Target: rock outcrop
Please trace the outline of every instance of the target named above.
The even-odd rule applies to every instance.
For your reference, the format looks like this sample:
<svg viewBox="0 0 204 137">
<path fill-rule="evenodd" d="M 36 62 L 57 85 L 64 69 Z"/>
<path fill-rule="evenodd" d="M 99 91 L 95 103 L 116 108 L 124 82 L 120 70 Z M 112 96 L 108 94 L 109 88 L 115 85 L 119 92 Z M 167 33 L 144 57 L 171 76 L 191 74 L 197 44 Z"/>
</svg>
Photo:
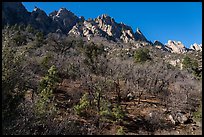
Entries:
<svg viewBox="0 0 204 137">
<path fill-rule="evenodd" d="M 171 52 L 172 53 L 183 53 L 187 52 L 187 50 L 183 44 L 179 41 L 176 41 L 168 40 L 168 42 L 169 43 L 165 44 L 165 48 L 166 50 Z"/>
<path fill-rule="evenodd" d="M 155 40 L 153 44 L 153 46 L 159 49 L 165 50 L 165 45 L 160 42 L 161 41 Z"/>
<path fill-rule="evenodd" d="M 138 27 L 135 34 L 135 39 L 141 41 L 147 41 L 147 40 L 143 34 Z"/>
<path fill-rule="evenodd" d="M 79 22 L 80 19 L 70 11 L 65 8 L 61 8 L 57 11 L 55 11 L 49 14 L 49 16 L 58 28 L 56 29 L 61 29 L 62 32 L 67 33 L 68 33 L 77 22 Z"/>
<path fill-rule="evenodd" d="M 202 51 L 202 44 L 200 44 L 194 43 L 194 44 L 190 46 L 190 49 L 197 51 Z"/>
<path fill-rule="evenodd" d="M 110 40 L 117 41 L 119 40 L 126 43 L 130 42 L 134 43 L 136 41 L 140 41 L 147 42 L 147 40 L 144 36 L 139 29 L 134 33 L 131 27 L 124 24 L 115 22 L 115 20 L 106 14 L 103 14 L 94 19 L 84 20 L 82 24 L 82 22 L 76 24 L 69 32 L 69 34 L 70 34 L 87 37 L 89 39 L 95 36 L 104 37 Z"/>
</svg>

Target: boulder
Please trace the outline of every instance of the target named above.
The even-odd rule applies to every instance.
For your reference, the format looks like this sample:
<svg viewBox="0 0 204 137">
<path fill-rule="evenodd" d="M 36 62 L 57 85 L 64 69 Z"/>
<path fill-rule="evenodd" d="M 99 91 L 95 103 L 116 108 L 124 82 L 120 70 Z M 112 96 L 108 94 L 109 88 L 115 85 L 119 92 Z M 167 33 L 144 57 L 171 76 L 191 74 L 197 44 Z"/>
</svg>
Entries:
<svg viewBox="0 0 204 137">
<path fill-rule="evenodd" d="M 129 101 L 134 99 L 135 98 L 134 94 L 130 92 L 131 93 L 128 93 L 126 97 L 127 97 L 127 101 L 128 99 Z"/>
<path fill-rule="evenodd" d="M 189 113 L 179 112 L 176 114 L 176 119 L 179 123 L 183 124 L 190 120 L 191 119 L 191 115 Z"/>
<path fill-rule="evenodd" d="M 175 126 L 176 122 L 173 117 L 172 115 L 168 115 L 167 120 L 170 120 L 172 124 L 174 124 Z"/>
</svg>

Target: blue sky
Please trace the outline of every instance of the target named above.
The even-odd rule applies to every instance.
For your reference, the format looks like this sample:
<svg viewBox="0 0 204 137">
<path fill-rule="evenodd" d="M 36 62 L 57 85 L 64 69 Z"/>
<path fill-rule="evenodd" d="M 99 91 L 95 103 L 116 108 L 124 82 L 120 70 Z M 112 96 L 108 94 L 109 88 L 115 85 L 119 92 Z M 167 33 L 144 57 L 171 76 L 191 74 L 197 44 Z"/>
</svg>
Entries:
<svg viewBox="0 0 204 137">
<path fill-rule="evenodd" d="M 42 9 L 48 14 L 55 10 L 59 10 L 62 7 L 66 8 L 71 11 L 78 16 L 84 16 L 86 19 L 91 18 L 95 18 L 102 14 L 107 14 L 115 19 L 116 22 L 122 22 L 132 27 L 134 32 L 138 26 L 148 40 L 152 41 L 157 40 L 161 41 L 164 45 L 169 40 L 173 40 L 180 41 L 187 47 L 194 43 L 198 43 L 198 44 L 202 43 L 202 2 L 23 2 L 23 4 L 30 13 L 34 8 L 36 6 L 41 9 Z"/>
</svg>

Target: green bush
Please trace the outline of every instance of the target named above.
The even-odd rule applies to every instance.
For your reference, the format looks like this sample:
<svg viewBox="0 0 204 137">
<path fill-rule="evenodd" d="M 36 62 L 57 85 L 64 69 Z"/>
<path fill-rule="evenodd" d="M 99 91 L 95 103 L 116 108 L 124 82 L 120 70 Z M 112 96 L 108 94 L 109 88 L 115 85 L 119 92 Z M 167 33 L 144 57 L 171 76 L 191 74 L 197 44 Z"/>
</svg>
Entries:
<svg viewBox="0 0 204 137">
<path fill-rule="evenodd" d="M 48 70 L 51 65 L 49 65 L 51 61 L 53 58 L 53 56 L 49 53 L 47 53 L 42 60 L 40 64 L 41 66 L 47 70 L 47 68 Z"/>
<path fill-rule="evenodd" d="M 99 56 L 105 53 L 104 51 L 104 47 L 103 45 L 99 45 L 101 46 L 94 44 L 96 43 L 92 43 L 87 45 L 83 48 L 85 48 L 84 51 L 85 58 L 84 62 L 89 68 L 92 72 L 96 74 L 97 72 L 98 66 L 99 68 L 98 64 L 99 60 Z"/>
<path fill-rule="evenodd" d="M 56 110 L 54 102 L 53 98 L 54 100 L 53 92 L 57 83 L 59 79 L 57 75 L 57 70 L 55 66 L 54 65 L 48 70 L 48 74 L 44 77 L 42 79 L 40 82 L 38 91 L 39 93 L 39 98 L 36 105 L 36 110 L 37 114 L 42 115 L 47 113 L 47 112 L 51 113 L 55 111 Z"/>
<path fill-rule="evenodd" d="M 123 111 L 121 106 L 117 105 L 112 109 L 113 116 L 115 117 L 116 121 L 118 121 L 123 120 L 123 119 L 125 115 Z"/>
<path fill-rule="evenodd" d="M 202 101 L 197 111 L 193 113 L 193 118 L 194 116 L 195 120 L 200 121 L 198 122 L 202 121 Z"/>
<path fill-rule="evenodd" d="M 136 50 L 134 55 L 135 61 L 136 62 L 137 62 L 141 63 L 151 59 L 149 54 L 149 50 L 145 48 L 141 48 L 137 50 Z"/>
<path fill-rule="evenodd" d="M 13 43 L 14 41 L 15 46 L 21 46 L 27 43 L 26 35 L 22 34 L 19 30 L 18 32 L 14 34 L 13 39 Z"/>
<path fill-rule="evenodd" d="M 80 100 L 79 105 L 78 103 L 75 107 L 74 105 L 74 109 L 77 114 L 78 115 L 82 115 L 87 109 L 88 107 L 89 109 L 89 102 L 88 97 L 88 93 L 85 93 Z"/>
<path fill-rule="evenodd" d="M 39 47 L 43 46 L 43 45 L 45 42 L 44 34 L 43 33 L 39 31 L 40 32 L 37 32 L 35 36 L 34 47 L 40 48 Z"/>
<path fill-rule="evenodd" d="M 125 135 L 124 128 L 121 126 L 117 128 L 116 135 Z"/>
<path fill-rule="evenodd" d="M 194 69 L 198 68 L 198 62 L 197 61 L 190 58 L 189 56 L 185 56 L 183 59 L 183 62 L 182 63 L 184 68 L 187 69 Z"/>
<path fill-rule="evenodd" d="M 185 56 L 183 59 L 182 64 L 183 64 L 183 68 L 187 70 L 191 73 L 195 75 L 193 76 L 196 76 L 198 78 L 202 78 L 202 71 L 199 71 L 198 66 L 198 61 L 190 58 L 189 56 Z"/>
<path fill-rule="evenodd" d="M 26 51 L 21 51 L 16 47 L 14 47 L 10 45 L 10 41 L 8 40 L 9 41 L 4 41 L 2 44 L 2 103 L 3 111 L 9 111 L 15 109 L 18 104 L 23 97 L 23 93 L 25 89 L 25 84 L 26 80 L 24 78 L 24 72 L 23 67 L 24 69 L 25 54 Z"/>
</svg>

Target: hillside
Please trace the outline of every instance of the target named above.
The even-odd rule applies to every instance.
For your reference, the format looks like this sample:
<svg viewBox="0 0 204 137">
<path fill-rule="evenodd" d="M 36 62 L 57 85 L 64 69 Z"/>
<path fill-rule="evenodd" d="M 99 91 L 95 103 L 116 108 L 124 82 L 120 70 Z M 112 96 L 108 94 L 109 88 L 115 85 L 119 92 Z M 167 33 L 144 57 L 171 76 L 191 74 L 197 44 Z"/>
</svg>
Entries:
<svg viewBox="0 0 204 137">
<path fill-rule="evenodd" d="M 158 41 L 150 42 L 142 33 L 138 28 L 135 33 L 131 27 L 124 24 L 115 22 L 113 18 L 104 14 L 94 19 L 85 20 L 83 17 L 78 17 L 68 10 L 63 8 L 46 15 L 44 11 L 36 7 L 32 12 L 28 12 L 21 3 L 3 3 L 2 48 L 2 118 L 3 134 L 8 135 L 12 134 L 19 135 L 99 135 L 114 135 L 118 134 L 133 135 L 202 135 L 202 74 L 202 45 L 195 44 L 191 46 L 191 49 L 186 48 L 181 42 L 171 40 L 165 45 Z"/>
</svg>

